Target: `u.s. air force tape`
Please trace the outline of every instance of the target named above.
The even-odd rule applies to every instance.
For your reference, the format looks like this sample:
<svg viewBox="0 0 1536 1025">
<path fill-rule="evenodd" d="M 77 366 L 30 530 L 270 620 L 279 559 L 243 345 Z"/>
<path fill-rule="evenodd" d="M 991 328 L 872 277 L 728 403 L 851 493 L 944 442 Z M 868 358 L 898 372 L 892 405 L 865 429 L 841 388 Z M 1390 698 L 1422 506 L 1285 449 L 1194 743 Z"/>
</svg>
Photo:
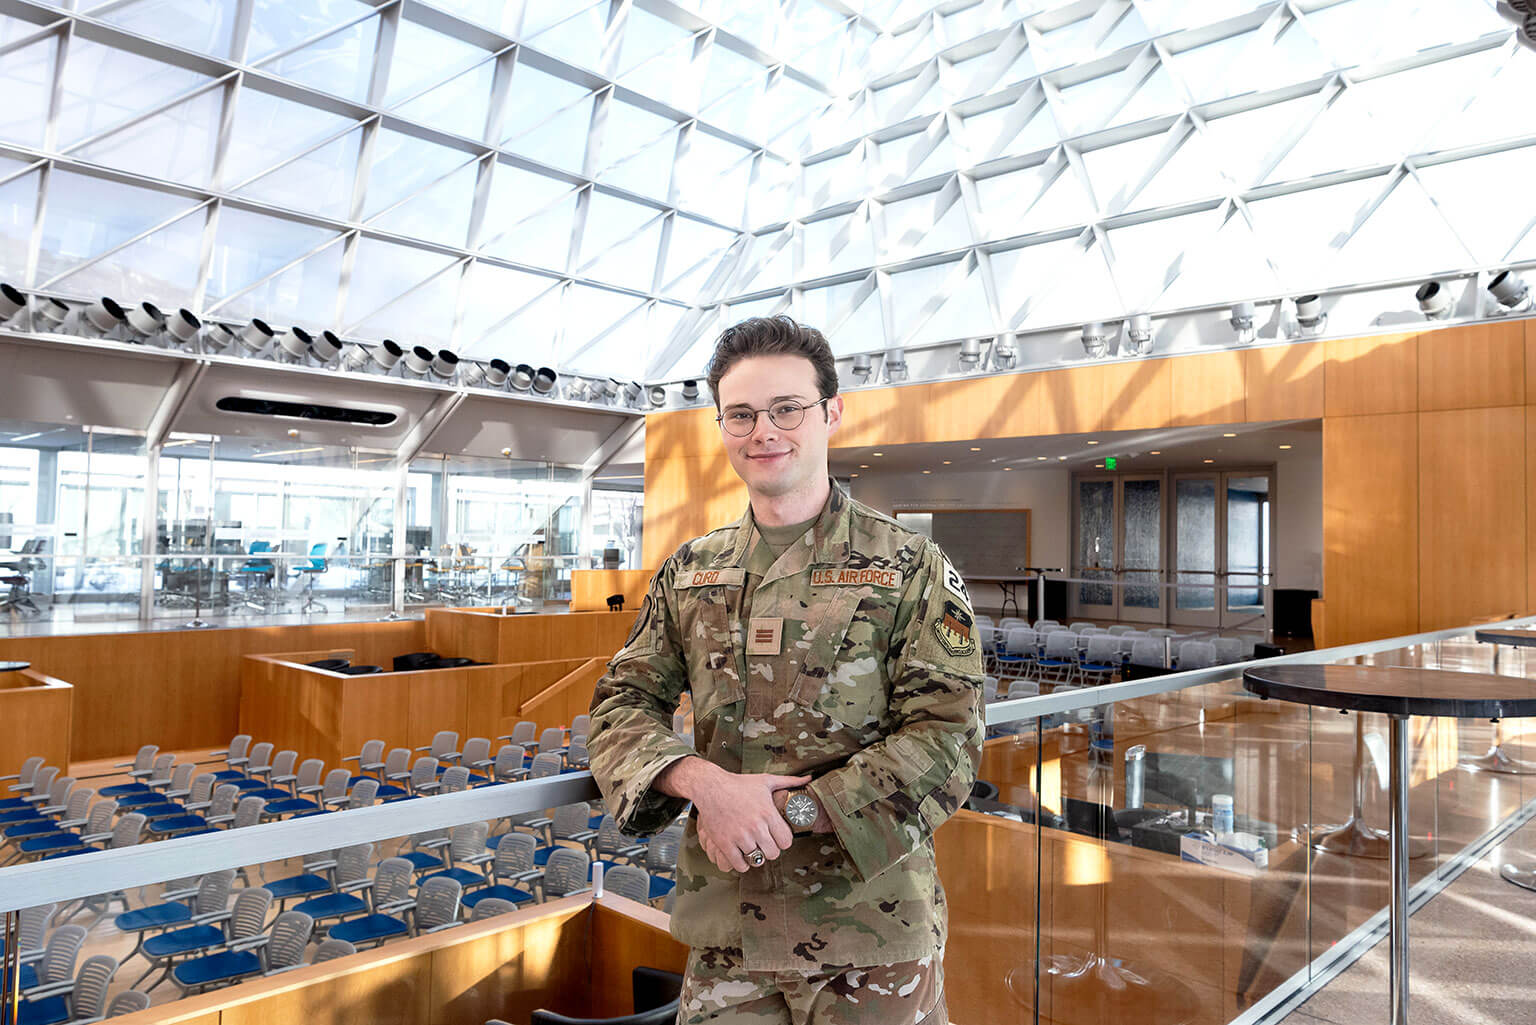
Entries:
<svg viewBox="0 0 1536 1025">
<path fill-rule="evenodd" d="M 837 586 L 860 585 L 887 588 L 900 588 L 902 583 L 902 573 L 897 570 L 870 568 L 853 569 L 849 568 L 819 569 L 811 572 L 811 586 Z"/>
</svg>

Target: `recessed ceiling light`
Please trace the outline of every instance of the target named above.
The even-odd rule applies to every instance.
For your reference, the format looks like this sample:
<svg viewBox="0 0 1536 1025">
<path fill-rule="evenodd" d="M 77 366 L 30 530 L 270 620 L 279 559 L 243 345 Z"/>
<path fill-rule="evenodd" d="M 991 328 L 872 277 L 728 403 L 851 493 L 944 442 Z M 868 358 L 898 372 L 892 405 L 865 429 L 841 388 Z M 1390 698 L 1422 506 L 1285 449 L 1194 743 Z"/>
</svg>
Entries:
<svg viewBox="0 0 1536 1025">
<path fill-rule="evenodd" d="M 921 471 L 924 475 L 930 474 L 933 472 L 931 469 L 925 469 Z"/>
<path fill-rule="evenodd" d="M 1058 461 L 1065 461 L 1069 458 L 1066 456 L 1060 456 L 1059 458 L 1058 456 Z"/>
<path fill-rule="evenodd" d="M 970 451 L 975 452 L 980 452 L 982 448 L 978 447 L 970 447 Z"/>
<path fill-rule="evenodd" d="M 1088 440 L 1086 443 L 1089 445 L 1095 445 L 1099 444 L 1099 441 L 1095 440 Z"/>
<path fill-rule="evenodd" d="M 1005 466 L 1003 469 L 1006 471 L 1010 471 L 1014 468 L 1011 466 Z"/>
<path fill-rule="evenodd" d="M 865 469 L 870 468 L 868 464 L 860 464 L 860 469 Z"/>
<path fill-rule="evenodd" d="M 859 477 L 859 473 L 852 473 L 850 478 L 855 478 Z"/>
<path fill-rule="evenodd" d="M 943 460 L 942 463 L 944 465 L 952 465 L 952 461 L 950 460 Z"/>
<path fill-rule="evenodd" d="M 1282 450 L 1290 450 L 1292 447 L 1292 445 L 1287 444 L 1283 444 L 1278 447 Z"/>
<path fill-rule="evenodd" d="M 872 452 L 872 456 L 876 457 L 880 457 L 883 456 L 883 452 Z"/>
<path fill-rule="evenodd" d="M 1158 450 L 1149 451 L 1149 455 L 1159 455 L 1162 453 Z"/>
<path fill-rule="evenodd" d="M 1042 457 L 1037 457 L 1037 461 L 1047 461 L 1048 457 L 1040 456 Z"/>
<path fill-rule="evenodd" d="M 1214 461 L 1215 460 L 1211 459 L 1208 458 L 1203 460 L 1204 463 L 1209 464 L 1213 463 Z"/>
<path fill-rule="evenodd" d="M 1235 433 L 1224 433 L 1223 436 L 1225 438 L 1233 438 L 1237 436 Z"/>
<path fill-rule="evenodd" d="M 1100 464 L 1095 464 L 1095 468 L 1099 469 L 1103 469 L 1104 468 L 1104 464 L 1102 463 L 1098 463 Z"/>
</svg>

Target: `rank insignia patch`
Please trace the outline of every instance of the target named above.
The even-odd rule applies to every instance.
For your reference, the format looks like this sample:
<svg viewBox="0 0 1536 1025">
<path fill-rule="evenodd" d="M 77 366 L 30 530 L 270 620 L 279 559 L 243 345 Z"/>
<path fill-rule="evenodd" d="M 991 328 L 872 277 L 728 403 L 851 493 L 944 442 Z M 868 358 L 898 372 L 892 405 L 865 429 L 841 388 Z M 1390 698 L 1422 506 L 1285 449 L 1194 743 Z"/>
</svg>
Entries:
<svg viewBox="0 0 1536 1025">
<path fill-rule="evenodd" d="M 965 609 L 956 603 L 946 599 L 942 615 L 934 624 L 936 633 L 941 645 L 951 656 L 962 657 L 973 654 L 976 650 L 973 619 Z"/>
</svg>

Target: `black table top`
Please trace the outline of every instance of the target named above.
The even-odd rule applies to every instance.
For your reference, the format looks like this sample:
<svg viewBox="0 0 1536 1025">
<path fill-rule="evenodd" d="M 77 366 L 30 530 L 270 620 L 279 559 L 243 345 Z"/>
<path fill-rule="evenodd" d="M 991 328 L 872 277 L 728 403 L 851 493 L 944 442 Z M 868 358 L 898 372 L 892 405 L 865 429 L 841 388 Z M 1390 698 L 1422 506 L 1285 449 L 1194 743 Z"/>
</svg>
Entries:
<svg viewBox="0 0 1536 1025">
<path fill-rule="evenodd" d="M 1372 666 L 1289 664 L 1270 667 L 1254 667 L 1244 671 L 1244 686 L 1250 692 L 1264 697 L 1338 709 L 1394 714 L 1467 718 L 1496 718 L 1536 716 L 1536 681 L 1519 677 L 1421 668 Z"/>
<path fill-rule="evenodd" d="M 1474 634 L 1476 640 L 1483 643 L 1528 647 L 1536 647 L 1536 630 L 1504 629 L 1478 629 Z"/>
<path fill-rule="evenodd" d="M 0 661 L 0 672 L 23 671 L 29 669 L 31 664 L 25 661 Z"/>
</svg>

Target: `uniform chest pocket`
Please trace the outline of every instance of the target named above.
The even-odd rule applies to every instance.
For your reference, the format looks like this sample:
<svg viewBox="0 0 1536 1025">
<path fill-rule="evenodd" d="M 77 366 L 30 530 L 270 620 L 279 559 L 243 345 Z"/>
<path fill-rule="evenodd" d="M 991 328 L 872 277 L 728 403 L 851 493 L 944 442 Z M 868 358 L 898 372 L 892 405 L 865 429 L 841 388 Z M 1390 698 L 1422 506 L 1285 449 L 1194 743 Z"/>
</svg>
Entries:
<svg viewBox="0 0 1536 1025">
<path fill-rule="evenodd" d="M 684 599 L 679 610 L 681 626 L 685 632 L 688 672 L 695 718 L 703 718 L 722 706 L 742 699 L 745 693 L 739 674 L 730 611 L 726 603 L 724 588 L 712 588 Z"/>
<path fill-rule="evenodd" d="M 808 646 L 790 694 L 791 700 L 853 727 L 861 726 L 871 719 L 883 716 L 888 698 L 884 669 L 889 630 L 878 629 L 883 612 L 872 587 L 844 587 L 825 592 L 813 602 L 802 641 Z"/>
</svg>

